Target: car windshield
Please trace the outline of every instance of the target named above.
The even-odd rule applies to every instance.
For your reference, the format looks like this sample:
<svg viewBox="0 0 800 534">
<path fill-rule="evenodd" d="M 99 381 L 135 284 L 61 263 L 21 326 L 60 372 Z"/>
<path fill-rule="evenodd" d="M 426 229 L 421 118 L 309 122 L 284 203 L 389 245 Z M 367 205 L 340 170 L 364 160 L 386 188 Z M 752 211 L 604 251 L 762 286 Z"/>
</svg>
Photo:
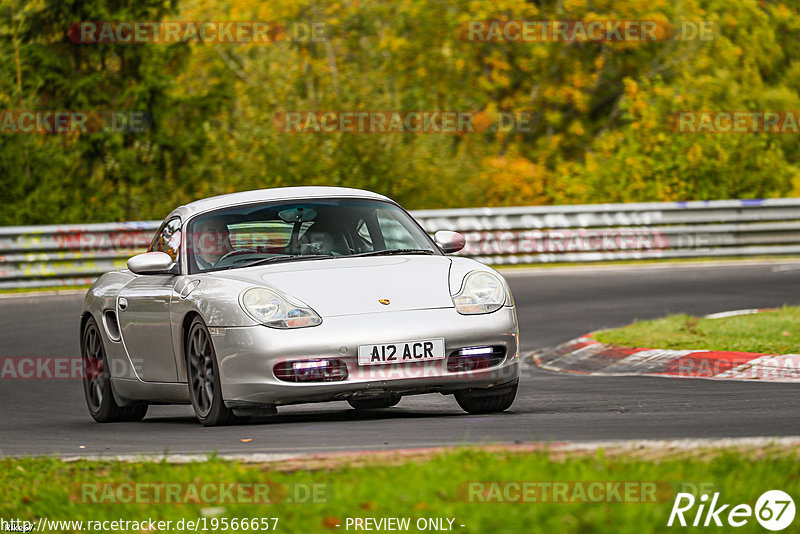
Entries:
<svg viewBox="0 0 800 534">
<path fill-rule="evenodd" d="M 402 254 L 441 254 L 428 236 L 408 214 L 395 205 L 383 201 L 348 199 L 326 199 L 302 202 L 294 201 L 270 202 L 232 207 L 197 216 L 190 221 L 186 240 L 190 273 L 236 268 L 275 262 L 322 259 L 351 256 L 368 256 Z"/>
</svg>

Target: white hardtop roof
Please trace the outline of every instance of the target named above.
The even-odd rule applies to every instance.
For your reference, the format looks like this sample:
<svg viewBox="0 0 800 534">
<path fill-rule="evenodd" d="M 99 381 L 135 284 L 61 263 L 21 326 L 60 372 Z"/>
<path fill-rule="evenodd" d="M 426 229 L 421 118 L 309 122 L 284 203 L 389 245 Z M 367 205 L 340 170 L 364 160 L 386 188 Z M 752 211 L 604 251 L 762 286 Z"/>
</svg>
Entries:
<svg viewBox="0 0 800 534">
<path fill-rule="evenodd" d="M 167 218 L 178 216 L 184 220 L 196 214 L 223 208 L 246 204 L 262 202 L 292 200 L 302 200 L 326 198 L 356 198 L 380 200 L 394 202 L 387 197 L 369 191 L 351 188 L 319 186 L 303 186 L 301 187 L 288 187 L 254 190 L 227 194 L 198 200 L 176 208 Z"/>
</svg>

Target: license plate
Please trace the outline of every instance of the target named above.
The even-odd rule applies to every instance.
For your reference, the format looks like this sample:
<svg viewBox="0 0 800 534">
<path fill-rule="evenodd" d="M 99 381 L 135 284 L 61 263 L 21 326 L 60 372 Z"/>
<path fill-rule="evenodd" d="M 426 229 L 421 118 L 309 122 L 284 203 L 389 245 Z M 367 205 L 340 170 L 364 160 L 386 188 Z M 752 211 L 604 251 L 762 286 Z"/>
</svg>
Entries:
<svg viewBox="0 0 800 534">
<path fill-rule="evenodd" d="M 440 360 L 445 358 L 445 343 L 443 338 L 426 340 L 369 345 L 358 345 L 358 365 L 376 365 L 405 363 L 434 360 Z"/>
</svg>

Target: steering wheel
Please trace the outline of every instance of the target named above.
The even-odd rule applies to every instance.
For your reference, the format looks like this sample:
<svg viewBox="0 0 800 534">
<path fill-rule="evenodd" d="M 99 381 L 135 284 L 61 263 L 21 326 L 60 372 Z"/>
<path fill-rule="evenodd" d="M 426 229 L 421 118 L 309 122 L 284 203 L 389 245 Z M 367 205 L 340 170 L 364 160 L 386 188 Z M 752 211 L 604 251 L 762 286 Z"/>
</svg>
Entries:
<svg viewBox="0 0 800 534">
<path fill-rule="evenodd" d="M 230 257 L 246 254 L 259 254 L 258 250 L 250 249 L 237 249 L 239 250 L 234 250 L 224 255 L 218 259 L 215 265 L 222 263 L 223 261 Z"/>
</svg>

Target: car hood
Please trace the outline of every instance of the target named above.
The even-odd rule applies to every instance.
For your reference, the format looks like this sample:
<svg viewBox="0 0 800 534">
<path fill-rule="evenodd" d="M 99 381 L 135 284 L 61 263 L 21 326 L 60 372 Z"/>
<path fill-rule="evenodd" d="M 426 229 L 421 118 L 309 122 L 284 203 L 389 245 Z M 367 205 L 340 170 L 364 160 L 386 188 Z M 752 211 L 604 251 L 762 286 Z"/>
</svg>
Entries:
<svg viewBox="0 0 800 534">
<path fill-rule="evenodd" d="M 241 281 L 272 288 L 302 300 L 323 317 L 368 313 L 375 313 L 453 307 L 449 286 L 450 259 L 443 256 L 425 256 L 410 255 L 402 256 L 322 259 L 260 266 L 215 273 L 216 277 Z M 386 299 L 390 303 L 384 304 L 378 301 Z"/>
</svg>

